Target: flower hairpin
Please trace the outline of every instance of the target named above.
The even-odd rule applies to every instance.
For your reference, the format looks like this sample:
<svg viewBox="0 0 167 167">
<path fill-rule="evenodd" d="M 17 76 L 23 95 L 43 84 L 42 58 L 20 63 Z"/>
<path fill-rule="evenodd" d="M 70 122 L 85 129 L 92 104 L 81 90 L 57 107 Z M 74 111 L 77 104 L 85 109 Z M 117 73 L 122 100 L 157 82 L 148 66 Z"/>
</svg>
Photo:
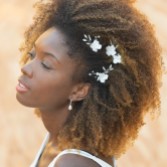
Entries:
<svg viewBox="0 0 167 167">
<path fill-rule="evenodd" d="M 90 47 L 93 52 L 97 52 L 102 49 L 102 43 L 101 45 L 99 38 L 100 40 L 100 36 L 97 36 L 91 37 L 91 35 L 88 35 L 84 34 L 84 38 L 81 40 L 84 42 Z M 122 58 L 120 54 L 118 53 L 117 49 L 118 45 L 115 46 L 111 41 L 110 43 L 107 47 L 106 45 L 105 52 L 106 50 L 105 54 L 110 57 L 112 57 L 113 63 L 114 64 L 122 63 Z M 92 71 L 89 73 L 89 76 L 94 76 L 98 82 L 99 82 L 104 84 L 107 80 L 109 76 L 109 72 L 113 70 L 113 66 L 111 64 L 107 69 L 104 67 L 102 67 L 102 72 L 98 72 Z"/>
<path fill-rule="evenodd" d="M 89 35 L 84 34 L 84 38 L 82 40 L 93 50 L 91 51 L 98 52 L 98 49 L 99 51 L 102 47 L 102 46 L 99 41 L 98 38 L 99 40 L 100 36 L 95 36 L 93 40 L 92 37 Z"/>
<path fill-rule="evenodd" d="M 94 76 L 95 77 L 98 82 L 99 80 L 99 82 L 104 84 L 106 81 L 107 80 L 108 80 L 109 75 L 109 71 L 112 71 L 113 69 L 112 65 L 111 64 L 107 70 L 105 67 L 102 67 L 103 72 L 97 72 L 93 71 L 89 73 L 89 76 Z"/>
<path fill-rule="evenodd" d="M 110 45 L 106 47 L 106 55 L 108 56 L 112 56 L 113 59 L 113 63 L 116 64 L 123 62 L 122 61 L 121 55 L 116 51 L 117 47 L 118 46 L 113 46 L 115 45 L 111 43 Z"/>
</svg>

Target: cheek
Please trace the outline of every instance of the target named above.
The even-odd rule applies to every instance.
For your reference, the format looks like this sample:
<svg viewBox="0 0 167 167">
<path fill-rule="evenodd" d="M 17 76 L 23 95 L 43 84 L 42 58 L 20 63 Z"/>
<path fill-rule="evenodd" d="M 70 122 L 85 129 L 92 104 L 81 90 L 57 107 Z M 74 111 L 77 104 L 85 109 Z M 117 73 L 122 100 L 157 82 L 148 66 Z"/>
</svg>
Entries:
<svg viewBox="0 0 167 167">
<path fill-rule="evenodd" d="M 55 103 L 60 103 L 67 102 L 67 101 L 69 97 L 69 93 L 70 95 L 71 89 L 70 83 L 67 79 L 60 78 L 62 79 L 58 78 L 57 79 L 45 80 L 45 82 L 41 83 L 36 91 L 34 91 L 34 96 L 36 100 L 36 101 L 40 101 L 40 103 Z"/>
</svg>

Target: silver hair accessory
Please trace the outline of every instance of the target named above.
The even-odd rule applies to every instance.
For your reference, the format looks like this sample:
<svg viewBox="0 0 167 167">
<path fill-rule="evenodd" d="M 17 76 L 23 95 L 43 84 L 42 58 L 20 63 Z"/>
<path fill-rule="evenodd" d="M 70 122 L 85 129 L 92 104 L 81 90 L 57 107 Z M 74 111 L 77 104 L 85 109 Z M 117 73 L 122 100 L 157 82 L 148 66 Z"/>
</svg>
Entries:
<svg viewBox="0 0 167 167">
<path fill-rule="evenodd" d="M 89 35 L 84 34 L 84 38 L 81 40 L 84 42 L 90 47 L 93 52 L 97 52 L 102 49 L 102 45 L 99 40 L 100 38 L 100 36 L 96 36 L 92 37 Z M 121 55 L 117 52 L 118 45 L 115 46 L 111 41 L 110 43 L 107 47 L 106 45 L 105 51 L 107 52 L 105 52 L 107 56 L 112 57 L 113 63 L 114 64 L 122 63 L 122 59 Z M 111 64 L 107 69 L 104 67 L 102 67 L 102 71 L 104 72 L 99 72 L 91 71 L 89 74 L 89 76 L 93 76 L 95 77 L 98 82 L 99 80 L 99 82 L 104 84 L 107 80 L 109 76 L 109 72 L 113 70 L 114 70 Z"/>
<path fill-rule="evenodd" d="M 70 98 L 70 104 L 69 102 L 68 110 L 71 111 L 73 109 L 72 104 L 72 100 Z"/>
</svg>

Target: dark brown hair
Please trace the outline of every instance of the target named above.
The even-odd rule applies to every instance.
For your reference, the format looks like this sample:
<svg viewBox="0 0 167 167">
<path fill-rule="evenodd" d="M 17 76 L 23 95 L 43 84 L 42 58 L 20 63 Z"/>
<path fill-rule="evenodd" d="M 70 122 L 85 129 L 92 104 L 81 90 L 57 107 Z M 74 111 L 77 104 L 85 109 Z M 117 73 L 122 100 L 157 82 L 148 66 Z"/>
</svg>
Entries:
<svg viewBox="0 0 167 167">
<path fill-rule="evenodd" d="M 83 149 L 95 155 L 102 155 L 106 157 L 111 156 L 120 156 L 134 140 L 137 136 L 139 130 L 144 122 L 143 120 L 146 113 L 156 111 L 160 104 L 159 93 L 159 85 L 161 74 L 161 66 L 160 47 L 154 35 L 154 31 L 151 24 L 148 21 L 146 17 L 142 14 L 133 6 L 132 1 L 124 0 L 50 0 L 46 2 L 42 1 L 36 4 L 37 12 L 34 18 L 34 22 L 25 33 L 25 41 L 22 47 L 23 57 L 22 62 L 26 63 L 27 59 L 26 54 L 32 47 L 39 35 L 49 28 L 54 26 L 60 29 L 66 36 L 69 49 L 69 56 L 84 60 L 84 69 L 78 71 L 82 72 L 81 79 L 86 82 L 90 82 L 92 86 L 88 96 L 81 102 L 75 104 L 70 117 L 60 132 L 58 137 L 60 142 L 58 146 L 60 150 L 71 148 Z M 104 48 L 108 45 L 110 40 L 118 46 L 118 50 L 122 57 L 122 63 L 114 64 L 112 58 L 107 57 L 102 47 L 102 52 L 94 53 L 82 40 L 84 34 L 95 36 L 100 36 L 101 42 Z M 94 79 L 89 77 L 88 73 L 93 70 L 98 71 L 103 67 L 108 67 L 111 63 L 114 69 L 109 72 L 109 77 L 105 84 L 101 84 Z"/>
</svg>

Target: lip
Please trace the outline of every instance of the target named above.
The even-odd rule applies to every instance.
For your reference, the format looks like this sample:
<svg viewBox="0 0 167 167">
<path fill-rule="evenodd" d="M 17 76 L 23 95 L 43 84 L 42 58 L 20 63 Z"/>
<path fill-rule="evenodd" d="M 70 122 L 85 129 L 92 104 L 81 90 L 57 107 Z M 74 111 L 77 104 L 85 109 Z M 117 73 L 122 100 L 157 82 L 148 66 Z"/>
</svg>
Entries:
<svg viewBox="0 0 167 167">
<path fill-rule="evenodd" d="M 17 86 L 16 87 L 16 91 L 20 93 L 24 93 L 28 91 L 29 89 L 29 88 L 24 82 L 19 79 L 18 82 Z"/>
</svg>

